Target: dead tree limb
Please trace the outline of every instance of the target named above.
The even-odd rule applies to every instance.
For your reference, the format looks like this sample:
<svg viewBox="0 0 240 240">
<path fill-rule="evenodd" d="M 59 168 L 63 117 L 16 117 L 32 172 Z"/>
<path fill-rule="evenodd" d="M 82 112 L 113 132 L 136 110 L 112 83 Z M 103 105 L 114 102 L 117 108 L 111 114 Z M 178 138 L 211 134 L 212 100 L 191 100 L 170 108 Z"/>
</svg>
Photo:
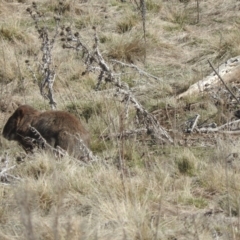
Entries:
<svg viewBox="0 0 240 240">
<path fill-rule="evenodd" d="M 73 34 L 70 28 L 65 29 L 66 35 L 66 41 L 63 46 L 65 48 L 75 49 L 77 51 L 82 50 L 85 57 L 86 71 L 82 74 L 86 74 L 88 72 L 94 72 L 99 71 L 98 78 L 95 90 L 99 90 L 100 85 L 103 81 L 111 83 L 116 89 L 116 96 L 122 96 L 122 101 L 127 105 L 130 101 L 136 110 L 137 114 L 138 122 L 140 125 L 144 125 L 147 129 L 147 133 L 151 135 L 154 139 L 161 140 L 161 142 L 167 142 L 174 143 L 171 137 L 163 127 L 159 124 L 158 120 L 143 107 L 135 97 L 132 93 L 129 86 L 126 82 L 122 82 L 119 74 L 114 73 L 110 65 L 106 62 L 99 49 L 99 39 L 97 33 L 96 28 L 92 28 L 95 30 L 94 37 L 94 42 L 92 50 L 86 47 L 82 42 L 80 38 L 80 34 L 78 33 Z"/>
<path fill-rule="evenodd" d="M 215 128 L 210 127 L 206 127 L 198 128 L 197 131 L 203 133 L 217 132 L 222 133 L 236 133 L 240 132 L 240 119 L 238 120 L 237 120 L 230 122 L 227 123 Z"/>
<path fill-rule="evenodd" d="M 45 98 L 49 100 L 49 103 L 52 109 L 55 109 L 57 104 L 54 98 L 53 84 L 54 84 L 56 74 L 55 69 L 52 63 L 52 51 L 57 37 L 59 33 L 59 29 L 61 9 L 61 3 L 59 7 L 60 10 L 54 18 L 56 24 L 53 36 L 51 37 L 48 29 L 44 21 L 44 14 L 38 9 L 37 4 L 33 2 L 31 7 L 27 8 L 27 11 L 30 15 L 34 23 L 36 29 L 41 40 L 41 48 L 42 56 L 40 64 L 40 73 L 41 79 L 38 81 L 35 74 L 30 65 L 28 59 L 26 62 L 29 69 L 33 76 L 34 82 L 38 82 L 39 87 L 41 95 Z M 48 89 L 46 94 L 45 89 Z"/>
</svg>

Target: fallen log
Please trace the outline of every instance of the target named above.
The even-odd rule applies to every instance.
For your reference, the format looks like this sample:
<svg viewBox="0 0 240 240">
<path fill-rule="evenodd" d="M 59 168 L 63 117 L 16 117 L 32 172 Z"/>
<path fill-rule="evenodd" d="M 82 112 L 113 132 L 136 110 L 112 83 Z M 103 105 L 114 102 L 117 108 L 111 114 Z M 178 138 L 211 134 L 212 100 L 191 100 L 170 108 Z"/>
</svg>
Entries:
<svg viewBox="0 0 240 240">
<path fill-rule="evenodd" d="M 221 82 L 217 74 L 213 71 L 210 75 L 190 86 L 187 91 L 186 91 L 182 93 L 177 96 L 178 99 L 184 98 L 184 97 L 203 93 L 209 91 L 215 87 L 221 84 Z M 240 56 L 238 56 L 228 60 L 217 69 L 219 75 L 221 76 L 225 83 L 227 83 L 237 81 L 240 79 Z"/>
</svg>

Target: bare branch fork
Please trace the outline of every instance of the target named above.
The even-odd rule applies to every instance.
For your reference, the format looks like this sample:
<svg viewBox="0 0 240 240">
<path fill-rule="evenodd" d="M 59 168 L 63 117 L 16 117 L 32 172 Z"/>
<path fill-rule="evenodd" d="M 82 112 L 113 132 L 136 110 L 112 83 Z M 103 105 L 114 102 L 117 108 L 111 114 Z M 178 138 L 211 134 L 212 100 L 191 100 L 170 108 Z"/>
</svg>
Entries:
<svg viewBox="0 0 240 240">
<path fill-rule="evenodd" d="M 77 51 L 82 50 L 85 57 L 86 71 L 83 73 L 99 71 L 98 80 L 95 90 L 99 90 L 100 85 L 103 81 L 112 83 L 116 88 L 116 95 L 121 95 L 123 99 L 122 102 L 126 103 L 131 102 L 137 111 L 138 123 L 144 125 L 147 129 L 147 133 L 151 135 L 162 142 L 168 142 L 172 143 L 173 141 L 172 139 L 165 129 L 159 124 L 158 120 L 143 107 L 138 101 L 132 93 L 127 83 L 121 81 L 120 77 L 117 77 L 112 71 L 110 67 L 104 59 L 98 47 L 99 43 L 97 32 L 95 27 L 93 28 L 95 31 L 94 38 L 94 43 L 92 51 L 87 48 L 85 44 L 82 43 L 79 33 L 73 34 L 69 27 L 66 31 L 66 41 L 63 46 L 65 48 L 75 49 Z"/>
<path fill-rule="evenodd" d="M 59 9 L 58 14 L 54 18 L 56 25 L 53 37 L 51 39 L 49 36 L 49 32 L 44 21 L 44 14 L 39 11 L 35 2 L 33 2 L 31 7 L 27 8 L 27 11 L 30 15 L 33 20 L 38 33 L 42 43 L 41 45 L 42 57 L 40 65 L 40 70 L 41 82 L 37 85 L 39 85 L 40 92 L 43 97 L 49 100 L 49 103 L 52 109 L 56 109 L 56 103 L 54 99 L 54 95 L 53 86 L 55 79 L 55 70 L 52 64 L 52 52 L 55 41 L 59 33 L 59 27 L 61 11 L 61 5 L 59 1 Z M 38 82 L 36 75 L 30 66 L 28 59 L 26 63 L 29 70 L 32 74 L 34 79 L 34 82 Z M 47 88 L 48 93 L 45 93 L 45 88 Z M 40 22 L 44 24 L 44 26 L 40 26 Z"/>
</svg>

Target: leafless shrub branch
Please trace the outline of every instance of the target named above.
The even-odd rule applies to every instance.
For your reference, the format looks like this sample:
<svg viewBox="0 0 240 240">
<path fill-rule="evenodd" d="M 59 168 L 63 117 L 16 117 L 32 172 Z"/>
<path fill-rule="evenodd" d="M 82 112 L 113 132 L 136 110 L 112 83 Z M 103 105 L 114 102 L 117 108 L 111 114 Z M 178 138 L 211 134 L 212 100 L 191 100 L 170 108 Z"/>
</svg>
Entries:
<svg viewBox="0 0 240 240">
<path fill-rule="evenodd" d="M 44 13 L 40 12 L 35 2 L 33 2 L 32 6 L 26 9 L 30 15 L 34 23 L 40 39 L 42 43 L 41 44 L 41 48 L 42 56 L 41 61 L 39 64 L 39 71 L 41 80 L 38 82 L 36 75 L 32 69 L 28 60 L 26 62 L 28 68 L 30 72 L 33 76 L 34 82 L 37 82 L 39 86 L 41 95 L 45 98 L 49 100 L 49 103 L 52 109 L 55 109 L 57 104 L 54 99 L 54 95 L 53 86 L 55 79 L 56 74 L 55 69 L 52 63 L 52 51 L 57 37 L 59 33 L 60 14 L 61 12 L 59 11 L 58 15 L 54 17 L 55 23 L 55 28 L 54 33 L 52 39 L 50 36 L 49 30 L 46 25 L 44 19 Z M 44 91 L 47 87 L 47 93 Z"/>
<path fill-rule="evenodd" d="M 165 129 L 159 124 L 158 120 L 143 107 L 138 101 L 132 93 L 127 83 L 121 81 L 121 75 L 117 74 L 113 72 L 111 66 L 106 62 L 101 53 L 98 46 L 99 45 L 99 41 L 97 33 L 96 28 L 92 28 L 95 30 L 94 39 L 94 44 L 92 50 L 91 50 L 83 44 L 79 33 L 73 34 L 70 28 L 65 29 L 66 40 L 64 44 L 63 43 L 63 48 L 67 48 L 74 49 L 77 51 L 82 50 L 83 56 L 84 61 L 86 66 L 86 71 L 82 74 L 86 74 L 88 72 L 99 72 L 98 77 L 98 81 L 95 89 L 98 90 L 100 86 L 103 81 L 112 83 L 116 88 L 116 92 L 115 96 L 121 96 L 122 100 L 125 104 L 131 102 L 135 108 L 137 113 L 138 122 L 140 125 L 144 125 L 147 129 L 147 133 L 154 137 L 162 142 L 168 142 L 172 143 L 173 141 L 172 139 Z M 140 69 L 136 67 L 131 66 L 139 71 Z"/>
</svg>

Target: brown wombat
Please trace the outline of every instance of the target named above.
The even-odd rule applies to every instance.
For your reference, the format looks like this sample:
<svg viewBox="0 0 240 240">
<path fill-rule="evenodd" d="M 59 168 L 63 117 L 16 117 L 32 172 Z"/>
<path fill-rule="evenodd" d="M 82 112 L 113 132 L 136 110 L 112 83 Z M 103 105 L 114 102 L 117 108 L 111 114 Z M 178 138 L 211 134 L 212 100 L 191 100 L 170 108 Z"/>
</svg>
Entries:
<svg viewBox="0 0 240 240">
<path fill-rule="evenodd" d="M 26 152 L 32 151 L 36 146 L 33 141 L 29 141 L 29 139 L 37 141 L 39 137 L 30 126 L 37 130 L 46 141 L 50 145 L 54 148 L 58 148 L 59 147 L 67 151 L 71 155 L 77 158 L 81 158 L 83 153 L 80 146 L 80 140 L 87 146 L 89 145 L 89 134 L 82 124 L 79 119 L 67 112 L 61 111 L 49 111 L 41 112 L 35 109 L 28 105 L 20 105 L 8 120 L 4 127 L 3 132 L 3 137 L 7 139 L 16 141 L 24 148 Z"/>
</svg>

